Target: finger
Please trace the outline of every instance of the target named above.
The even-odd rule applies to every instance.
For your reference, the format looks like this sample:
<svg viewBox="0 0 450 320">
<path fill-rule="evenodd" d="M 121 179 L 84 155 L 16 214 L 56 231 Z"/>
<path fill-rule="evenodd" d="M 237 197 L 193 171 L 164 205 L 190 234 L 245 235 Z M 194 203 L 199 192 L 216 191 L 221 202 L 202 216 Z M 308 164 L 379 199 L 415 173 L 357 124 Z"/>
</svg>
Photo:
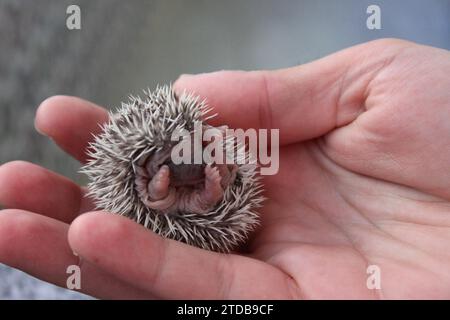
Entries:
<svg viewBox="0 0 450 320">
<path fill-rule="evenodd" d="M 72 248 L 85 259 L 123 280 L 162 298 L 177 299 L 187 298 L 192 299 L 200 298 L 217 299 L 232 298 L 236 299 L 245 298 L 282 298 L 291 297 L 295 287 L 289 277 L 274 267 L 263 262 L 240 256 L 214 253 L 180 243 L 176 241 L 162 238 L 132 221 L 120 216 L 96 212 L 82 215 L 74 221 L 69 230 L 69 242 Z"/>
<path fill-rule="evenodd" d="M 38 213 L 65 222 L 70 223 L 75 217 L 79 215 L 81 210 L 92 210 L 93 206 L 88 199 L 84 197 L 84 191 L 76 184 L 67 178 L 50 171 L 34 164 L 22 161 L 14 161 L 5 164 L 0 167 L 0 203 L 6 208 L 22 209 Z"/>
<path fill-rule="evenodd" d="M 43 134 L 48 136 L 54 140 L 60 147 L 81 162 L 86 162 L 87 158 L 86 151 L 88 144 L 92 139 L 92 134 L 96 134 L 101 131 L 100 124 L 105 123 L 108 119 L 108 114 L 106 110 L 90 102 L 75 97 L 61 96 L 55 96 L 45 100 L 39 107 L 36 113 L 35 124 L 36 129 Z"/>
<path fill-rule="evenodd" d="M 175 90 L 179 92 L 183 90 L 192 91 L 207 99 L 208 103 L 219 116 L 210 122 L 216 125 L 227 124 L 235 128 L 280 129 L 280 143 L 285 144 L 320 136 L 337 127 L 343 126 L 353 121 L 364 109 L 364 102 L 370 82 L 407 42 L 395 40 L 379 40 L 347 49 L 307 64 L 282 70 L 245 72 L 239 71 L 225 71 L 189 76 L 181 76 L 174 84 Z"/>
<path fill-rule="evenodd" d="M 67 288 L 68 278 L 73 272 L 68 273 L 68 266 L 80 266 L 81 292 L 101 298 L 123 298 L 127 299 L 142 298 L 151 298 L 152 296 L 141 290 L 129 285 L 106 273 L 97 267 L 87 262 L 80 263 L 79 257 L 74 255 L 67 241 L 68 225 L 56 220 L 26 211 L 9 209 L 0 211 L 0 262 L 23 271 L 35 277 L 62 287 Z"/>
</svg>

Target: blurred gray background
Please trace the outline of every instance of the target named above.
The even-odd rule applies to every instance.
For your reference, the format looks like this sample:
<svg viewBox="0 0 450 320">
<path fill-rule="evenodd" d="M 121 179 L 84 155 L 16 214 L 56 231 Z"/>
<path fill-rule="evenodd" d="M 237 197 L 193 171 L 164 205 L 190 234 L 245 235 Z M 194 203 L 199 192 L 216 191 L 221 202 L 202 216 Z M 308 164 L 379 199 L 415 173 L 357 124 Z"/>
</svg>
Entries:
<svg viewBox="0 0 450 320">
<path fill-rule="evenodd" d="M 142 89 L 174 81 L 181 73 L 198 73 L 224 69 L 267 69 L 287 67 L 310 61 L 351 45 L 383 37 L 397 37 L 450 50 L 450 0 L 395 0 L 387 1 L 343 0 L 339 1 L 295 0 L 236 0 L 230 1 L 208 0 L 144 1 L 96 0 L 77 1 L 51 0 L 0 0 L 0 164 L 17 159 L 32 161 L 78 181 L 84 181 L 77 173 L 79 164 L 61 151 L 50 141 L 34 132 L 33 121 L 36 108 L 48 95 L 63 94 L 79 96 L 109 108 L 118 106 L 130 93 L 139 94 Z M 22 273 L 0 264 L 0 299 L 84 299 L 88 297 L 41 282 Z M 66 28 L 66 9 L 72 3 L 81 7 L 82 30 L 70 31 Z M 368 30 L 366 26 L 366 9 L 371 3 L 381 6 L 382 30 Z"/>
</svg>

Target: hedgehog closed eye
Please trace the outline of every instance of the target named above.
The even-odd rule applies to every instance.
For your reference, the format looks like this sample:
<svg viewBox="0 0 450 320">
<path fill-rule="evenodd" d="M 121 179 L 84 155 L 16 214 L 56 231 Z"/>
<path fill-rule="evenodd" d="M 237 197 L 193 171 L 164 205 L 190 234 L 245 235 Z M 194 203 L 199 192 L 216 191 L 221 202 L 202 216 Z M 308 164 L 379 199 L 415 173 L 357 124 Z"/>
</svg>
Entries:
<svg viewBox="0 0 450 320">
<path fill-rule="evenodd" d="M 193 137 L 199 128 L 213 128 L 202 121 L 209 114 L 206 104 L 193 95 L 185 93 L 177 96 L 170 86 L 158 87 L 154 92 L 147 91 L 144 98 L 130 96 L 130 101 L 110 115 L 110 121 L 102 127 L 102 131 L 91 144 L 89 152 L 90 160 L 81 170 L 89 177 L 88 196 L 93 198 L 97 208 L 125 216 L 132 219 L 160 235 L 208 250 L 223 252 L 229 252 L 245 242 L 249 233 L 257 226 L 259 219 L 256 211 L 263 199 L 261 182 L 257 176 L 257 165 L 250 161 L 238 163 L 236 154 L 230 153 L 230 149 L 221 147 L 227 158 L 234 161 L 223 163 L 206 161 L 183 163 L 172 162 L 172 151 L 180 142 L 174 142 L 171 138 L 175 130 L 186 130 Z M 224 141 L 230 141 L 223 128 L 217 128 Z M 201 145 L 201 151 L 209 144 L 193 140 Z"/>
</svg>

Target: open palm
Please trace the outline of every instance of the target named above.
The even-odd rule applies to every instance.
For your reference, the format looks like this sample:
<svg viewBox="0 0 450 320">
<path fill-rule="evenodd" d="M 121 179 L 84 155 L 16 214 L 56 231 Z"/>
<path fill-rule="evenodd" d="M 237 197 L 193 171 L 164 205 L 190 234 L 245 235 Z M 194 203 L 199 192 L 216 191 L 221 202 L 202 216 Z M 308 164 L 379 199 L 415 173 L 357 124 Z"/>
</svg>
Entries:
<svg viewBox="0 0 450 320">
<path fill-rule="evenodd" d="M 11 162 L 0 167 L 0 203 L 7 207 L 0 215 L 0 261 L 50 282 L 66 286 L 67 266 L 78 263 L 82 271 L 82 291 L 98 297 L 111 298 L 450 298 L 450 89 L 450 54 L 446 51 L 396 40 L 381 40 L 350 48 L 309 64 L 277 71 L 225 72 L 182 77 L 174 84 L 177 89 L 187 88 L 207 98 L 210 104 L 219 114 L 212 124 L 226 124 L 232 127 L 280 129 L 280 169 L 277 175 L 264 177 L 267 200 L 261 214 L 261 227 L 241 254 L 224 255 L 206 251 L 159 237 L 126 218 L 99 212 L 80 214 L 94 209 L 91 202 L 83 197 L 84 189 L 65 178 L 27 162 Z M 54 97 L 45 101 L 37 112 L 36 127 L 83 163 L 86 159 L 85 150 L 92 133 L 98 132 L 98 124 L 107 121 L 107 114 L 103 109 L 83 100 L 67 97 Z M 375 265 L 381 273 L 381 289 L 367 288 L 367 266 Z"/>
</svg>

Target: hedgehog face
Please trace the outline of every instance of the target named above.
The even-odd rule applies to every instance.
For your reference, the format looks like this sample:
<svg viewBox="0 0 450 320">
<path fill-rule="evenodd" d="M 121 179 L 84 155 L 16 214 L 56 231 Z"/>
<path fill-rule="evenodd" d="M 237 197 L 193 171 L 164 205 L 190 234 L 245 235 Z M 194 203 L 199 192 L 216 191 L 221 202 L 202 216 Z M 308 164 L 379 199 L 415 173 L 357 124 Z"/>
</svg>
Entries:
<svg viewBox="0 0 450 320">
<path fill-rule="evenodd" d="M 190 186 L 194 187 L 200 185 L 204 182 L 205 178 L 204 169 L 206 165 L 200 164 L 174 164 L 170 161 L 164 164 L 169 167 L 171 183 L 171 185 L 175 187 Z"/>
<path fill-rule="evenodd" d="M 191 161 L 192 164 L 176 164 L 172 162 L 171 157 L 172 148 L 170 146 L 158 151 L 152 156 L 147 158 L 146 162 L 144 165 L 149 177 L 153 177 L 160 170 L 161 166 L 165 165 L 169 168 L 171 184 L 170 185 L 174 187 L 189 186 L 193 187 L 202 183 L 205 179 L 204 170 L 205 164 L 195 164 Z"/>
<path fill-rule="evenodd" d="M 236 176 L 237 169 L 237 165 L 215 164 L 210 165 L 202 164 L 174 164 L 170 158 L 172 147 L 165 147 L 150 156 L 142 163 L 136 179 L 136 189 L 141 200 L 147 206 L 164 214 L 168 214 L 181 212 L 196 213 L 207 213 L 212 209 L 223 199 L 224 191 L 229 185 L 233 183 Z"/>
</svg>

